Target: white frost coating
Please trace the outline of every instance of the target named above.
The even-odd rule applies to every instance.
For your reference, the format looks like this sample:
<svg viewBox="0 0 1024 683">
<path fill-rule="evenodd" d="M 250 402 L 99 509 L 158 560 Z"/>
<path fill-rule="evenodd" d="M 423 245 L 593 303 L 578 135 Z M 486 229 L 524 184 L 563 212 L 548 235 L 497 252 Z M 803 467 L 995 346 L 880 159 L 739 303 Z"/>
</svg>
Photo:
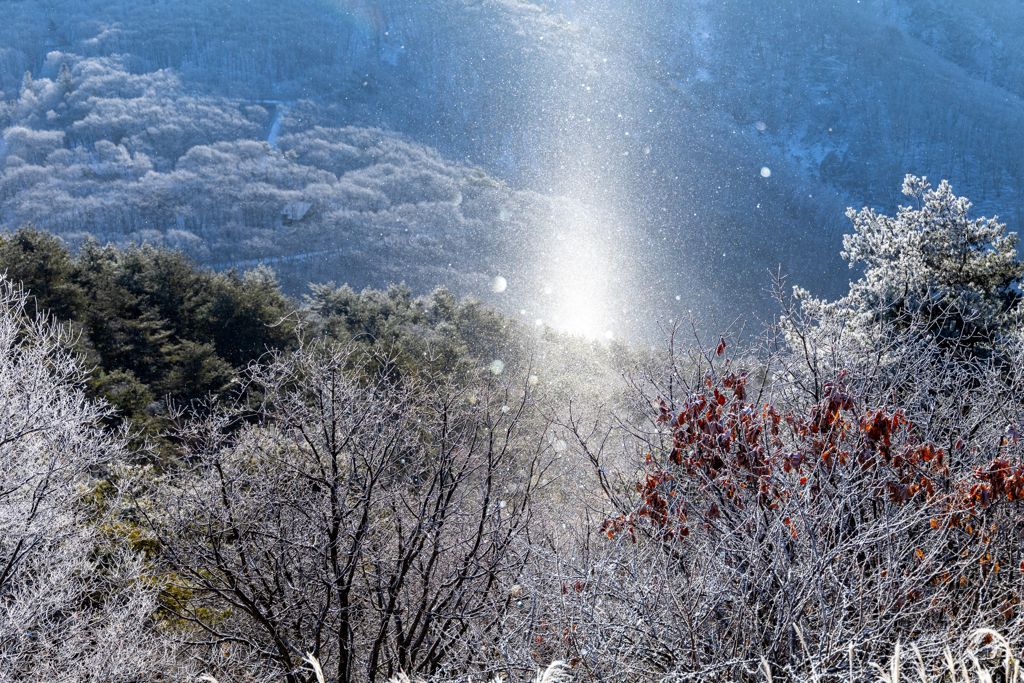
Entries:
<svg viewBox="0 0 1024 683">
<path fill-rule="evenodd" d="M 968 214 L 971 204 L 965 197 L 957 197 L 945 179 L 933 190 L 924 177 L 906 176 L 902 193 L 913 200 L 908 206 L 900 206 L 894 218 L 867 208 L 847 211 L 855 232 L 844 237 L 843 257 L 853 265 L 864 264 L 864 276 L 850 284 L 849 294 L 834 303 L 812 298 L 806 290 L 794 288 L 803 310 L 816 319 L 833 318 L 842 322 L 855 339 L 867 344 L 878 338 L 878 330 L 885 325 L 907 325 L 910 320 L 923 335 L 970 350 L 987 348 L 1017 328 L 1021 315 L 1012 292 L 1024 270 L 1017 258 L 1018 235 L 994 218 L 971 218 Z"/>
<path fill-rule="evenodd" d="M 4 680 L 59 680 L 77 683 L 94 679 L 97 671 L 116 671 L 127 679 L 144 679 L 154 671 L 174 670 L 145 624 L 154 611 L 153 595 L 140 580 L 141 560 L 111 552 L 99 572 L 93 553 L 104 542 L 96 530 L 120 522 L 120 518 L 108 519 L 101 512 L 92 526 L 82 521 L 83 499 L 94 492 L 93 471 L 124 471 L 114 459 L 123 451 L 121 441 L 108 435 L 99 423 L 113 413 L 86 398 L 82 386 L 87 375 L 77 355 L 71 351 L 75 336 L 67 329 L 29 311 L 23 291 L 0 276 L 0 529 L 0 638 L 3 645 Z M 100 605 L 85 607 L 99 589 L 107 595 Z M 116 512 L 120 507 L 111 499 L 109 508 Z"/>
</svg>

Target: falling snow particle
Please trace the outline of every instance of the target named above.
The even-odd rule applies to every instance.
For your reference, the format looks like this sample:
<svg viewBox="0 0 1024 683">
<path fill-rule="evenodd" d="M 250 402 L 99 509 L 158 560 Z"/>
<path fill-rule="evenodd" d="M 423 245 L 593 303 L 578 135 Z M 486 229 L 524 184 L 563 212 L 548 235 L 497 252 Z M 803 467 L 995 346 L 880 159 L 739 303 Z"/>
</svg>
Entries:
<svg viewBox="0 0 1024 683">
<path fill-rule="evenodd" d="M 604 337 L 609 340 L 613 339 L 614 335 L 614 334 L 611 330 L 607 330 L 604 334 Z"/>
<path fill-rule="evenodd" d="M 758 131 L 763 131 L 766 129 L 766 123 L 762 121 L 757 121 L 755 125 Z"/>
<path fill-rule="evenodd" d="M 543 321 L 541 318 L 537 318 L 539 319 L 536 319 L 535 324 L 537 326 L 541 326 L 543 325 Z"/>
<path fill-rule="evenodd" d="M 555 452 L 560 453 L 565 451 L 567 447 L 567 443 L 563 440 L 559 439 L 553 443 L 553 448 Z"/>
<path fill-rule="evenodd" d="M 506 291 L 508 284 L 506 278 L 500 276 L 493 278 L 492 285 L 492 290 L 496 293 L 501 293 Z"/>
<path fill-rule="evenodd" d="M 771 171 L 769 167 L 765 166 L 763 167 L 762 167 L 760 171 L 760 175 L 765 178 L 767 178 L 771 176 Z"/>
<path fill-rule="evenodd" d="M 490 372 L 494 375 L 499 375 L 504 371 L 505 365 L 503 361 L 498 359 L 492 362 L 489 366 Z"/>
</svg>

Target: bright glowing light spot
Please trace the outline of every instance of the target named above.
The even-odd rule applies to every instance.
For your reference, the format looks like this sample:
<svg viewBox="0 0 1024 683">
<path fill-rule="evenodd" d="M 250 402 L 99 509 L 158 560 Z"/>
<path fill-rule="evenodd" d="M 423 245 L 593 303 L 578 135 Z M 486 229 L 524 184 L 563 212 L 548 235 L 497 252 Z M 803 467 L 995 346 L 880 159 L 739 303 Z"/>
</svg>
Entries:
<svg viewBox="0 0 1024 683">
<path fill-rule="evenodd" d="M 676 295 L 675 299 L 678 301 L 682 300 L 680 295 Z"/>
<path fill-rule="evenodd" d="M 543 321 L 541 318 L 537 318 L 539 319 L 536 319 L 535 324 L 537 326 L 541 326 L 543 325 Z"/>
<path fill-rule="evenodd" d="M 764 131 L 767 127 L 765 122 L 761 121 L 757 121 L 755 125 L 756 129 L 760 131 Z"/>
<path fill-rule="evenodd" d="M 550 295 L 552 292 L 552 288 L 550 287 L 544 287 L 543 291 L 545 295 Z"/>
<path fill-rule="evenodd" d="M 520 314 L 522 315 L 526 315 L 527 311 L 525 309 L 521 309 Z"/>
<path fill-rule="evenodd" d="M 509 406 L 505 405 L 501 408 L 502 413 L 508 413 L 510 410 Z"/>
<path fill-rule="evenodd" d="M 609 340 L 610 340 L 614 338 L 614 334 L 611 330 L 607 330 L 606 332 L 605 330 L 604 337 Z"/>
<path fill-rule="evenodd" d="M 493 361 L 489 366 L 489 371 L 494 375 L 500 375 L 504 371 L 505 365 L 503 361 L 499 359 Z"/>
<path fill-rule="evenodd" d="M 765 166 L 763 167 L 762 167 L 760 171 L 760 175 L 765 178 L 767 178 L 771 176 L 771 171 L 769 167 Z"/>
<path fill-rule="evenodd" d="M 646 155 L 650 154 L 651 150 L 651 148 L 649 147 L 645 147 L 644 150 L 644 154 Z"/>
<path fill-rule="evenodd" d="M 557 329 L 594 340 L 599 339 L 613 322 L 609 317 L 609 307 L 611 303 L 613 260 L 609 256 L 617 247 L 606 238 L 614 226 L 611 210 L 603 213 L 570 201 L 557 204 L 551 218 L 550 234 L 552 239 L 546 245 L 550 252 L 546 254 L 547 262 L 553 266 L 549 280 L 542 285 L 545 298 L 546 323 Z"/>
<path fill-rule="evenodd" d="M 499 276 L 494 278 L 491 285 L 492 289 L 496 293 L 501 293 L 506 291 L 508 284 L 507 279 L 501 276 Z"/>
<path fill-rule="evenodd" d="M 563 452 L 567 449 L 567 445 L 564 440 L 558 439 L 553 444 L 553 448 L 555 452 L 559 453 Z"/>
</svg>

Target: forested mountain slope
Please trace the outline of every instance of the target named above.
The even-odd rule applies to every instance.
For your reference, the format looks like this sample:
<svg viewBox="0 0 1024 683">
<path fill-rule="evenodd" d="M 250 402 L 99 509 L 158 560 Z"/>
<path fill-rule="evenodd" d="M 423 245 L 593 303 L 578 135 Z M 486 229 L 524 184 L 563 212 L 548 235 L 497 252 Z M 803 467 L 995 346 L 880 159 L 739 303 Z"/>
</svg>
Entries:
<svg viewBox="0 0 1024 683">
<path fill-rule="evenodd" d="M 712 308 L 723 321 L 740 312 L 765 312 L 766 270 L 779 269 L 827 296 L 842 291 L 848 275 L 836 258 L 846 204 L 892 207 L 904 172 L 948 178 L 985 213 L 999 213 L 1016 227 L 1024 174 L 1017 10 L 994 2 L 959 5 L 890 0 L 838 5 L 771 0 L 596 2 L 557 1 L 547 8 L 513 0 L 435 0 L 419 3 L 306 0 L 299 2 L 164 0 L 141 3 L 20 0 L 1 5 L 0 87 L 4 93 L 0 222 L 9 229 L 30 221 L 76 241 L 84 237 L 175 245 L 212 266 L 269 261 L 293 292 L 315 279 L 379 286 L 404 279 L 420 291 L 441 283 L 534 317 L 584 331 L 637 328 L 654 315 Z M 498 274 L 511 285 L 500 298 L 489 289 Z"/>
</svg>

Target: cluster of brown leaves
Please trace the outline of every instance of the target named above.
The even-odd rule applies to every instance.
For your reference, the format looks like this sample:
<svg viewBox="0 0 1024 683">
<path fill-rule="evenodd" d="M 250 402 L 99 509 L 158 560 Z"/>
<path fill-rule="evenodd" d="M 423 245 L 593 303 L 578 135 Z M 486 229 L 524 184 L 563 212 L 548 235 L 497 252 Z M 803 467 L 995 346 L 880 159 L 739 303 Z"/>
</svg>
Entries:
<svg viewBox="0 0 1024 683">
<path fill-rule="evenodd" d="M 826 487 L 834 489 L 841 480 L 856 486 L 865 503 L 926 504 L 941 521 L 932 526 L 968 524 L 985 510 L 1002 501 L 1012 503 L 1024 497 L 1024 466 L 1019 453 L 1009 454 L 1017 442 L 1015 425 L 1010 426 L 1000 450 L 1004 454 L 972 470 L 950 471 L 945 451 L 931 442 L 919 442 L 914 427 L 901 410 L 884 408 L 862 409 L 848 391 L 843 373 L 824 385 L 820 400 L 802 414 L 792 410 L 784 413 L 771 404 L 755 405 L 747 399 L 748 373 L 729 373 L 716 377 L 709 371 L 704 378 L 704 391 L 691 394 L 673 408 L 662 398 L 656 422 L 671 431 L 666 457 L 647 454 L 647 473 L 634 485 L 638 496 L 634 509 L 604 521 L 600 530 L 610 538 L 627 532 L 634 541 L 639 525 L 661 541 L 688 536 L 694 519 L 706 524 L 730 511 L 742 511 L 749 507 L 773 510 L 795 497 L 813 503 Z M 962 452 L 966 445 L 959 440 L 954 448 Z"/>
</svg>

